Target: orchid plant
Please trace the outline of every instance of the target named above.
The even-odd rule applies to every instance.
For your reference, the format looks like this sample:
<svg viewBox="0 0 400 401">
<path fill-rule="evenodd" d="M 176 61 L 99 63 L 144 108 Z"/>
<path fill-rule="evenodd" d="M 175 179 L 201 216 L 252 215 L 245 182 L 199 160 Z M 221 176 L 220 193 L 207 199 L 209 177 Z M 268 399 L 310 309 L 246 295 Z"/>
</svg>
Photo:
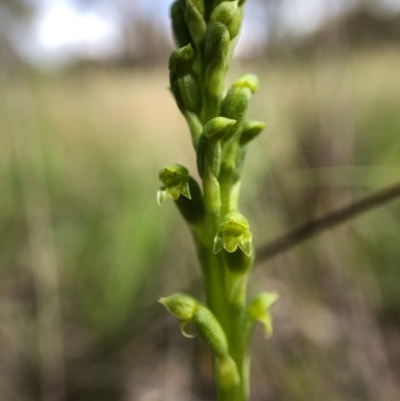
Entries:
<svg viewBox="0 0 400 401">
<path fill-rule="evenodd" d="M 185 167 L 177 164 L 166 166 L 159 173 L 162 186 L 156 195 L 160 205 L 169 197 L 173 200 L 190 228 L 195 244 L 204 279 L 205 305 L 188 294 L 177 293 L 159 300 L 179 320 L 182 334 L 187 337 L 193 337 L 187 326 L 191 324 L 210 349 L 213 357 L 213 369 L 217 401 L 244 401 L 248 399 L 249 367 L 248 345 L 254 322 L 261 322 L 268 337 L 272 334 L 272 321 L 269 310 L 277 298 L 277 293 L 262 293 L 248 303 L 247 296 L 247 282 L 255 258 L 249 222 L 239 211 L 238 204 L 248 144 L 264 130 L 264 123 L 247 119 L 247 110 L 251 98 L 258 88 L 258 78 L 252 74 L 247 74 L 235 80 L 225 93 L 226 76 L 234 46 L 240 29 L 245 0 L 222 1 L 218 0 L 176 0 L 171 7 L 172 28 L 177 47 L 169 59 L 170 88 L 179 109 L 187 121 L 195 151 L 201 186 Z"/>
</svg>

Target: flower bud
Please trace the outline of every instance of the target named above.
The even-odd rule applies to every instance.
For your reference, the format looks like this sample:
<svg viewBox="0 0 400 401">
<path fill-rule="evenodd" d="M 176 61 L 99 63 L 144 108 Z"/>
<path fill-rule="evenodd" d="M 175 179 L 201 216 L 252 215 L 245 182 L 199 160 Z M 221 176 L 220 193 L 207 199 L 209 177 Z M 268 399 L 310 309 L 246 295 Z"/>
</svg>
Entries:
<svg viewBox="0 0 400 401">
<path fill-rule="evenodd" d="M 192 38 L 197 45 L 200 45 L 203 41 L 205 37 L 207 26 L 206 22 L 204 18 L 204 3 L 200 0 L 186 0 L 186 11 L 185 16 L 187 25 Z"/>
<path fill-rule="evenodd" d="M 209 119 L 220 114 L 220 110 L 223 92 L 224 92 L 226 71 L 228 63 L 230 38 L 228 29 L 224 24 L 217 22 L 210 22 L 207 31 L 205 45 L 205 63 L 206 67 L 205 82 L 206 107 L 205 116 Z"/>
<path fill-rule="evenodd" d="M 271 336 L 273 331 L 272 328 L 272 317 L 269 312 L 270 307 L 274 304 L 278 297 L 278 294 L 275 292 L 265 292 L 258 295 L 252 300 L 247 309 L 248 315 L 253 322 L 257 321 L 261 323 L 264 329 L 267 338 Z"/>
<path fill-rule="evenodd" d="M 240 377 L 237 366 L 233 359 L 228 355 L 224 355 L 219 357 L 215 359 L 215 368 L 217 379 L 218 384 L 223 388 L 225 392 L 232 390 L 232 400 L 235 396 L 234 390 L 239 386 L 240 382 Z"/>
<path fill-rule="evenodd" d="M 165 166 L 159 173 L 159 177 L 164 185 L 157 193 L 157 199 L 160 206 L 168 196 L 169 197 L 174 200 L 177 200 L 181 194 L 187 198 L 191 200 L 191 196 L 188 182 L 189 178 L 189 174 L 188 170 L 184 167 L 175 163 L 174 165 Z"/>
<path fill-rule="evenodd" d="M 231 23 L 230 23 L 228 27 L 231 39 L 232 41 L 239 33 L 243 16 L 243 11 L 242 7 L 239 7 L 236 12 Z"/>
<path fill-rule="evenodd" d="M 246 115 L 249 104 L 252 94 L 249 88 L 243 87 L 238 87 L 232 86 L 229 90 L 224 99 L 222 105 L 221 114 L 225 117 L 237 120 L 239 123 L 243 121 Z"/>
<path fill-rule="evenodd" d="M 215 8 L 211 15 L 211 19 L 209 19 L 213 22 L 219 22 L 227 26 L 228 27 L 232 22 L 238 9 L 236 1 L 224 1 Z"/>
<path fill-rule="evenodd" d="M 197 165 L 199 174 L 203 179 L 206 164 L 214 176 L 218 176 L 221 162 L 221 145 L 219 142 L 222 138 L 230 132 L 231 128 L 235 125 L 236 121 L 234 120 L 222 117 L 215 117 L 207 122 L 203 129 L 203 131 L 198 140 L 196 149 L 197 161 Z"/>
<path fill-rule="evenodd" d="M 195 56 L 191 43 L 181 48 L 175 50 L 171 55 L 169 61 L 169 70 L 174 73 L 177 77 L 181 77 L 185 75 L 189 74 L 194 61 Z"/>
<path fill-rule="evenodd" d="M 265 127 L 265 123 L 253 120 L 248 120 L 243 124 L 242 133 L 240 139 L 240 145 L 244 146 L 260 134 Z"/>
<path fill-rule="evenodd" d="M 246 74 L 236 80 L 232 85 L 234 87 L 246 88 L 250 89 L 253 94 L 258 90 L 259 86 L 259 80 L 257 76 L 253 74 Z"/>
<path fill-rule="evenodd" d="M 170 12 L 172 23 L 172 28 L 175 40 L 177 46 L 182 47 L 192 42 L 192 40 L 185 18 L 185 12 L 184 7 L 180 0 L 176 0 L 173 4 Z"/>
<path fill-rule="evenodd" d="M 249 224 L 246 218 L 241 214 L 237 212 L 231 212 L 222 218 L 214 240 L 214 253 L 217 253 L 224 249 L 231 254 L 236 251 L 238 247 L 246 255 L 250 257 L 252 253 L 252 235 L 249 229 Z"/>
<path fill-rule="evenodd" d="M 219 65 L 225 62 L 229 49 L 230 36 L 227 27 L 223 24 L 219 22 L 211 22 L 208 26 L 206 38 L 205 51 L 205 58 L 206 64 L 216 63 Z"/>
<path fill-rule="evenodd" d="M 180 293 L 176 293 L 165 298 L 160 298 L 159 302 L 165 306 L 169 312 L 180 320 L 186 321 L 190 321 L 193 317 L 197 311 L 200 305 L 196 299 L 192 297 L 185 294 Z"/>
<path fill-rule="evenodd" d="M 207 122 L 203 128 L 203 132 L 204 136 L 208 138 L 210 141 L 215 142 L 223 138 L 231 129 L 235 124 L 237 120 L 230 119 L 223 117 L 215 117 Z"/>
<path fill-rule="evenodd" d="M 201 111 L 201 96 L 198 84 L 194 76 L 189 74 L 179 77 L 175 74 L 171 72 L 170 75 L 170 80 L 171 90 L 176 100 L 178 106 L 183 112 L 188 111 L 197 114 Z"/>
</svg>

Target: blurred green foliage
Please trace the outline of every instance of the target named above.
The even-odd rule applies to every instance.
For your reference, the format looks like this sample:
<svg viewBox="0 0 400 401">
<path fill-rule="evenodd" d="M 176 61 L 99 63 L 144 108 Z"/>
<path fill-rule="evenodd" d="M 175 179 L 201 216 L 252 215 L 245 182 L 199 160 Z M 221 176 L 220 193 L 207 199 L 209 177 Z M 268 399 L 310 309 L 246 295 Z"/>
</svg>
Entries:
<svg viewBox="0 0 400 401">
<path fill-rule="evenodd" d="M 29 276 L 32 262 L 29 247 L 29 225 L 26 214 L 31 204 L 41 213 L 50 215 L 50 235 L 43 240 L 55 249 L 60 276 L 60 288 L 67 314 L 98 336 L 111 336 L 132 323 L 140 292 L 144 292 L 144 285 L 149 276 L 154 275 L 156 264 L 162 251 L 166 233 L 165 225 L 158 224 L 155 218 L 158 211 L 149 175 L 154 173 L 151 154 L 145 161 L 135 157 L 135 150 L 140 148 L 140 143 L 129 142 L 129 148 L 123 141 L 124 135 L 136 136 L 134 128 L 116 125 L 105 116 L 102 123 L 96 122 L 98 115 L 105 112 L 97 102 L 94 94 L 92 100 L 72 77 L 60 82 L 55 78 L 47 78 L 29 74 L 3 83 L 0 93 L 0 130 L 3 144 L 0 177 L 2 204 L 0 211 L 1 242 L 0 265 L 2 278 Z M 23 187 L 34 186 L 33 192 Z M 44 225 L 49 223 L 39 216 Z"/>
</svg>

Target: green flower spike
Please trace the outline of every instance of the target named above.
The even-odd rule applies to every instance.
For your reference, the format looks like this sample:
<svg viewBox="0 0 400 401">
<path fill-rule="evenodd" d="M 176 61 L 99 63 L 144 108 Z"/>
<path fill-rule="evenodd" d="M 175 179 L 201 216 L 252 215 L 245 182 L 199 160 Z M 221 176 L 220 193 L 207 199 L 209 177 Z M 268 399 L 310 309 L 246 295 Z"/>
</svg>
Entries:
<svg viewBox="0 0 400 401">
<path fill-rule="evenodd" d="M 171 55 L 169 61 L 170 90 L 189 127 L 201 183 L 197 182 L 182 165 L 164 166 L 159 175 L 163 185 L 157 194 L 158 203 L 162 204 L 167 197 L 172 198 L 178 210 L 186 222 L 193 238 L 204 276 L 206 304 L 201 303 L 191 296 L 179 293 L 159 300 L 178 319 L 182 335 L 191 338 L 196 335 L 205 342 L 212 354 L 216 401 L 248 401 L 249 374 L 250 366 L 247 346 L 254 323 L 260 320 L 268 336 L 272 333 L 271 317 L 268 310 L 276 298 L 276 294 L 260 294 L 248 307 L 246 291 L 250 271 L 254 261 L 254 251 L 249 223 L 243 215 L 237 212 L 247 146 L 264 129 L 264 123 L 247 119 L 247 113 L 250 101 L 259 86 L 258 78 L 251 73 L 238 77 L 226 91 L 227 73 L 241 25 L 245 0 L 171 0 L 171 14 L 173 35 L 178 48 Z"/>
<path fill-rule="evenodd" d="M 174 165 L 165 166 L 159 173 L 159 177 L 162 182 L 165 185 L 157 191 L 157 200 L 160 206 L 164 202 L 167 197 L 177 201 L 181 194 L 187 198 L 191 199 L 188 180 L 189 180 L 189 174 L 188 170 L 184 167 L 175 163 Z"/>
<path fill-rule="evenodd" d="M 241 214 L 237 212 L 232 212 L 223 217 L 221 221 L 216 235 L 214 241 L 214 253 L 217 253 L 224 249 L 231 254 L 236 251 L 238 247 L 246 256 L 251 256 L 252 252 L 252 235 L 249 229 L 249 224 L 246 218 Z"/>
<path fill-rule="evenodd" d="M 271 337 L 273 332 L 272 325 L 272 317 L 269 311 L 270 307 L 274 304 L 278 297 L 278 294 L 275 292 L 265 292 L 256 296 L 249 305 L 247 309 L 248 315 L 253 322 L 260 322 L 264 328 L 265 334 L 267 338 Z"/>
</svg>

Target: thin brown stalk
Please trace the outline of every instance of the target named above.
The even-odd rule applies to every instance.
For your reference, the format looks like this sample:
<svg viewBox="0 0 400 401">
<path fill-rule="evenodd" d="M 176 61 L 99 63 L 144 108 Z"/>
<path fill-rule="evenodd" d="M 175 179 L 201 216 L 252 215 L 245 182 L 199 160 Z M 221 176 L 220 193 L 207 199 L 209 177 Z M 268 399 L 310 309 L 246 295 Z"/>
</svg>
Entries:
<svg viewBox="0 0 400 401">
<path fill-rule="evenodd" d="M 282 253 L 287 251 L 310 238 L 322 232 L 335 227 L 341 224 L 388 202 L 395 199 L 400 196 L 400 183 L 379 191 L 362 199 L 326 215 L 308 222 L 290 232 L 283 235 L 271 241 L 260 247 L 257 251 L 256 263 L 263 262 Z"/>
</svg>

